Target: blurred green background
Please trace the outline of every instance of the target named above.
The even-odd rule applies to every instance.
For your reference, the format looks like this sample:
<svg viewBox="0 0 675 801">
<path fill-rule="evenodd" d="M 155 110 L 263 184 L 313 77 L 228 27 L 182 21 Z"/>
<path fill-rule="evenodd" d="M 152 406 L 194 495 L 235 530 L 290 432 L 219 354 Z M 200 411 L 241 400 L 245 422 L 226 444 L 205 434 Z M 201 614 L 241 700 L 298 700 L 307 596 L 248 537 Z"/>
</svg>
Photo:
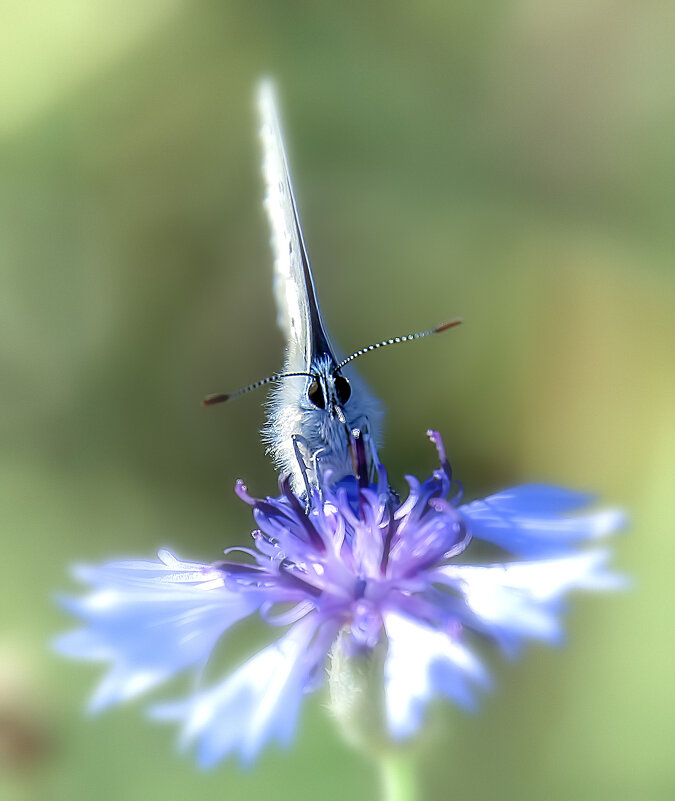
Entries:
<svg viewBox="0 0 675 801">
<path fill-rule="evenodd" d="M 673 463 L 673 195 L 672 8 L 666 3 L 513 0 L 506 2 L 331 3 L 56 0 L 0 3 L 0 321 L 2 576 L 0 582 L 0 798 L 21 801 L 219 798 L 372 799 L 377 785 L 369 766 L 343 744 L 317 695 L 306 704 L 296 743 L 288 753 L 271 748 L 248 774 L 230 762 L 205 775 L 174 750 L 174 730 L 146 723 L 137 705 L 88 721 L 81 711 L 100 670 L 52 657 L 47 641 L 72 623 L 52 604 L 55 593 L 70 588 L 70 563 L 152 553 L 165 544 L 187 558 L 211 561 L 228 545 L 245 542 L 252 522 L 230 489 L 239 476 L 257 493 L 274 492 L 276 479 L 258 438 L 264 415 L 262 393 L 211 411 L 199 407 L 204 393 L 234 389 L 280 368 L 283 353 L 272 300 L 269 234 L 263 211 L 254 87 L 262 74 L 276 78 L 305 233 L 327 324 L 344 351 L 461 315 L 466 325 L 447 335 L 364 359 L 358 368 L 388 408 L 384 461 L 399 488 L 405 471 L 424 475 L 435 462 L 423 432 L 431 425 L 443 432 L 453 465 L 472 497 L 532 478 L 588 489 L 629 510 L 634 523 L 617 542 L 617 565 L 636 580 L 631 593 L 575 599 L 568 619 L 569 645 L 558 651 L 535 647 L 515 666 L 494 660 L 497 690 L 471 719 L 444 705 L 435 711 L 437 735 L 423 752 L 424 799 L 669 799 L 673 797 Z M 234 661 L 255 647 L 244 631 L 231 648 Z"/>
</svg>

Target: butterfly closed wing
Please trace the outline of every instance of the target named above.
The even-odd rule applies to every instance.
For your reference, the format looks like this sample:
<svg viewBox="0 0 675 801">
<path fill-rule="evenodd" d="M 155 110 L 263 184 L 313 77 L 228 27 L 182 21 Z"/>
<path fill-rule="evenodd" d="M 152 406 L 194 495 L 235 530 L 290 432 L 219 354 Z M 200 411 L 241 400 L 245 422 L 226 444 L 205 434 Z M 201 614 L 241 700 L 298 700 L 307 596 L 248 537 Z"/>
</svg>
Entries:
<svg viewBox="0 0 675 801">
<path fill-rule="evenodd" d="M 356 429 L 364 438 L 366 460 L 370 471 L 377 460 L 376 449 L 381 417 L 380 404 L 353 373 L 345 374 L 323 322 L 300 222 L 280 126 L 273 88 L 268 81 L 260 86 L 259 103 L 262 122 L 263 170 L 266 188 L 265 205 L 271 226 L 274 257 L 274 285 L 278 311 L 278 321 L 286 340 L 285 374 L 293 374 L 278 382 L 273 391 L 264 435 L 276 464 L 282 472 L 290 474 L 294 490 L 299 493 L 307 491 L 310 485 L 321 487 L 323 480 L 337 481 L 354 471 L 354 456 L 351 443 L 352 434 Z"/>
</svg>

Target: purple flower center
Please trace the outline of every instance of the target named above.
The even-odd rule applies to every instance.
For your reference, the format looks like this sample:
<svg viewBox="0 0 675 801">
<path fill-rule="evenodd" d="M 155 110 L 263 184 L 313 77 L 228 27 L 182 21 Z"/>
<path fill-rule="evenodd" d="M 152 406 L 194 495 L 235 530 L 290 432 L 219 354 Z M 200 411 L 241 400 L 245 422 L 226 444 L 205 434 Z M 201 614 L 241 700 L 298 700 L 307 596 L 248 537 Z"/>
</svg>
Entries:
<svg viewBox="0 0 675 801">
<path fill-rule="evenodd" d="M 389 487 L 384 466 L 379 466 L 376 484 L 365 480 L 365 458 L 360 438 L 355 439 L 357 477 L 348 477 L 320 494 L 316 489 L 305 508 L 291 490 L 288 478 L 281 478 L 279 498 L 253 499 L 242 482 L 237 482 L 236 494 L 252 507 L 258 528 L 253 534 L 255 548 L 230 549 L 248 555 L 252 562 L 222 561 L 214 565 L 225 575 L 225 585 L 240 592 L 265 592 L 267 620 L 286 624 L 313 611 L 349 626 L 355 646 L 372 647 L 377 643 L 382 626 L 382 614 L 388 609 L 415 605 L 414 595 L 429 584 L 425 573 L 465 549 L 471 537 L 455 508 L 460 494 L 447 500 L 452 484 L 451 473 L 440 438 L 435 432 L 428 433 L 439 453 L 440 466 L 425 483 L 407 476 L 410 489 L 407 499 L 401 503 Z M 291 605 L 284 613 L 270 616 L 277 608 Z"/>
</svg>

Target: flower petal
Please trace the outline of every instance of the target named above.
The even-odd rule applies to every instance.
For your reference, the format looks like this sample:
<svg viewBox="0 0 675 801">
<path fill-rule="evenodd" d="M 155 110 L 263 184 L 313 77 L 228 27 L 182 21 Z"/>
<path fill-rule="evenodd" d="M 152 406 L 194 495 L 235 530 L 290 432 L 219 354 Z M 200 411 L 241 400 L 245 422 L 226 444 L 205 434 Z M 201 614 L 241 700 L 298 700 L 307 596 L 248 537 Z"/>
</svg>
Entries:
<svg viewBox="0 0 675 801">
<path fill-rule="evenodd" d="M 74 658 L 111 662 L 110 670 L 97 689 L 90 703 L 90 710 L 97 711 L 113 703 L 134 697 L 158 684 L 184 668 L 207 659 L 219 636 L 234 623 L 252 613 L 261 603 L 260 595 L 254 593 L 236 594 L 223 587 L 222 577 L 208 565 L 181 562 L 167 552 L 162 552 L 159 562 L 122 562 L 78 570 L 79 577 L 93 585 L 95 590 L 83 598 L 62 598 L 63 607 L 88 621 L 89 627 L 62 635 L 55 643 L 56 650 Z"/>
<path fill-rule="evenodd" d="M 558 620 L 562 596 L 571 589 L 595 590 L 613 588 L 620 585 L 621 579 L 605 570 L 609 555 L 606 551 L 597 549 L 583 554 L 556 559 L 485 566 L 459 565 L 448 564 L 433 571 L 430 578 L 453 588 L 461 593 L 468 608 L 475 616 L 474 626 L 499 641 L 507 652 L 512 653 L 523 637 L 554 641 L 559 639 L 561 632 Z M 472 626 L 472 621 L 467 619 L 467 625 Z"/>
<path fill-rule="evenodd" d="M 210 767 L 231 752 L 238 752 L 243 763 L 250 764 L 269 740 L 276 739 L 286 746 L 292 737 L 302 697 L 318 665 L 322 663 L 336 634 L 336 628 L 332 623 L 320 628 L 320 618 L 314 614 L 295 624 L 283 638 L 258 653 L 220 684 L 183 701 L 158 705 L 151 710 L 152 717 L 161 720 L 181 720 L 183 724 L 182 739 L 184 743 L 199 740 L 198 757 L 201 766 Z"/>
<path fill-rule="evenodd" d="M 616 510 L 603 510 L 590 514 L 568 517 L 564 514 L 587 505 L 592 500 L 591 496 L 548 485 L 523 485 L 459 507 L 456 511 L 465 522 L 472 536 L 491 542 L 517 555 L 528 557 L 538 557 L 560 555 L 569 552 L 571 545 L 584 541 L 600 538 L 620 528 L 624 522 L 624 514 Z"/>
<path fill-rule="evenodd" d="M 465 708 L 470 708 L 474 705 L 473 685 L 488 686 L 488 677 L 481 664 L 468 649 L 454 640 L 446 633 L 394 612 L 384 614 L 384 619 L 389 645 L 385 666 L 386 706 L 389 729 L 392 736 L 398 739 L 409 737 L 419 729 L 425 704 L 436 693 L 443 695 Z"/>
</svg>

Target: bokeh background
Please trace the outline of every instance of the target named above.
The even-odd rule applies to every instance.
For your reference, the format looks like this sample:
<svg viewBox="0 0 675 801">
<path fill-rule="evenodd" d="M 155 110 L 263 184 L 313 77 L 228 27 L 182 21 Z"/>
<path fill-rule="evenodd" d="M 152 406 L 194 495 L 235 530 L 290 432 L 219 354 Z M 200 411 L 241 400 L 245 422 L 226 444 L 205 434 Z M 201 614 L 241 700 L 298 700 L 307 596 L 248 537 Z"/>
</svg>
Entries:
<svg viewBox="0 0 675 801">
<path fill-rule="evenodd" d="M 533 478 L 591 490 L 631 512 L 632 526 L 617 542 L 617 566 L 634 578 L 634 589 L 622 595 L 574 599 L 568 620 L 569 644 L 559 651 L 533 647 L 518 665 L 494 661 L 497 690 L 470 719 L 444 704 L 433 712 L 436 732 L 422 755 L 423 799 L 671 799 L 674 793 L 673 742 L 673 390 L 673 190 L 672 9 L 665 3 L 553 1 L 370 3 L 6 0 L 0 6 L 0 326 L 2 571 L 0 575 L 0 798 L 18 801 L 217 798 L 372 799 L 378 789 L 369 765 L 344 745 L 317 695 L 307 703 L 295 745 L 288 753 L 271 748 L 248 774 L 230 762 L 205 775 L 174 750 L 174 729 L 148 723 L 134 704 L 89 721 L 82 713 L 99 668 L 60 661 L 49 652 L 49 639 L 72 624 L 53 602 L 56 592 L 73 589 L 67 570 L 72 562 L 151 554 L 165 544 L 187 558 L 209 561 L 250 531 L 248 510 L 230 491 L 239 476 L 257 493 L 274 492 L 276 479 L 260 443 L 264 394 L 208 411 L 199 406 L 205 392 L 231 390 L 278 369 L 283 355 L 271 292 L 271 255 L 263 210 L 254 87 L 262 74 L 277 80 L 303 223 L 327 325 L 345 351 L 461 315 L 466 324 L 448 335 L 364 358 L 359 370 L 388 407 L 384 458 L 398 487 L 404 472 L 427 473 L 435 460 L 423 432 L 432 425 L 443 432 L 455 470 L 473 497 Z M 236 636 L 227 657 L 236 662 L 259 643 L 259 629 Z"/>
</svg>

